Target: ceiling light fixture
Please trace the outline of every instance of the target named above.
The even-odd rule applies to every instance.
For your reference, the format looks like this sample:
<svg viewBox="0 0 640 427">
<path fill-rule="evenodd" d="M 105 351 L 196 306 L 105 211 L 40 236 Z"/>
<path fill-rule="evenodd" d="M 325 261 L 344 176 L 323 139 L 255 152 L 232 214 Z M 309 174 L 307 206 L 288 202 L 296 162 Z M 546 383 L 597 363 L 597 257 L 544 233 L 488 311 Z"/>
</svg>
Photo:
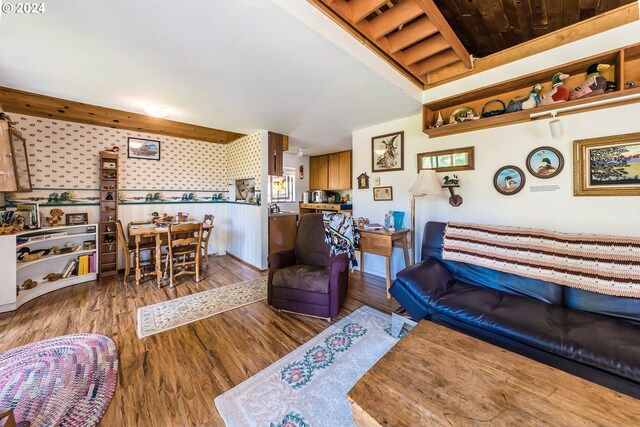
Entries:
<svg viewBox="0 0 640 427">
<path fill-rule="evenodd" d="M 304 156 L 303 148 L 298 148 L 297 153 L 298 157 L 300 157 Z"/>
<path fill-rule="evenodd" d="M 163 118 L 167 116 L 169 112 L 167 108 L 163 106 L 155 104 L 148 104 L 143 107 L 143 108 L 146 114 L 153 117 L 158 118 Z"/>
</svg>

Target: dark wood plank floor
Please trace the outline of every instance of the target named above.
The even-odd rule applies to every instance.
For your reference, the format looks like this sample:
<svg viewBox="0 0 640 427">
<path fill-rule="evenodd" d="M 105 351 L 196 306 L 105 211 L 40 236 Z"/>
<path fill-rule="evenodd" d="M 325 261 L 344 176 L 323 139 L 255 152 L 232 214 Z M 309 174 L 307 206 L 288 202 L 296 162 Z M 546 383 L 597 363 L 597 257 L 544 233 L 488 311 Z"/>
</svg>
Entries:
<svg viewBox="0 0 640 427">
<path fill-rule="evenodd" d="M 35 341 L 73 333 L 97 333 L 111 337 L 117 345 L 119 354 L 119 380 L 114 397 L 101 422 L 102 426 L 223 426 L 214 404 L 214 398 L 275 362 L 328 327 L 327 321 L 291 314 L 279 313 L 268 307 L 265 300 L 143 339 L 137 337 L 137 308 L 143 306 L 258 277 L 260 273 L 227 256 L 211 257 L 204 279 L 198 284 L 183 277 L 174 289 L 158 289 L 150 280 L 138 286 L 133 283 L 123 284 L 120 277 L 82 284 L 51 293 L 24 305 L 14 312 L 0 315 L 0 352 Z M 342 317 L 365 304 L 390 313 L 398 304 L 386 299 L 384 279 L 357 272 L 351 275 L 349 295 L 341 313 Z"/>
</svg>

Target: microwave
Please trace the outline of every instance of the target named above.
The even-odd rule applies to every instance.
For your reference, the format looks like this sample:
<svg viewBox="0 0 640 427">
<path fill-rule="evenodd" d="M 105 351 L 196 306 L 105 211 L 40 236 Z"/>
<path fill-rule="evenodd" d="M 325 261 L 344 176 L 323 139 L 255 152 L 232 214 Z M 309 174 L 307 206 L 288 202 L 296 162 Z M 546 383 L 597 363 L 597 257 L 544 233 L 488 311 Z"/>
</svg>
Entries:
<svg viewBox="0 0 640 427">
<path fill-rule="evenodd" d="M 328 200 L 327 199 L 326 191 L 322 190 L 316 190 L 312 192 L 312 197 L 311 202 L 316 203 L 324 203 Z"/>
</svg>

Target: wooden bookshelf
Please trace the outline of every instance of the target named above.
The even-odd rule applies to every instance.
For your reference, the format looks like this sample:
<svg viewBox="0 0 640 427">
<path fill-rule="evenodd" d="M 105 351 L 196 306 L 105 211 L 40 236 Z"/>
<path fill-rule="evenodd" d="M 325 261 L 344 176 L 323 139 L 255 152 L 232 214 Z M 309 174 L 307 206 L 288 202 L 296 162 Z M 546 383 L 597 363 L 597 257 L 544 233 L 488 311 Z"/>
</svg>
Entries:
<svg viewBox="0 0 640 427">
<path fill-rule="evenodd" d="M 118 239 L 116 226 L 115 222 L 118 218 L 118 153 L 110 151 L 102 151 L 100 154 L 100 190 L 99 247 L 100 251 L 99 264 L 99 276 L 106 277 L 117 274 L 117 251 Z"/>
<path fill-rule="evenodd" d="M 612 104 L 593 106 L 588 106 L 583 109 L 559 112 L 558 116 L 638 102 L 640 99 L 622 99 L 628 95 L 640 93 L 640 44 L 599 54 L 537 72 L 429 103 L 423 106 L 423 131 L 432 138 L 541 119 L 529 117 L 534 113 L 557 110 L 569 107 L 592 103 L 599 100 L 610 100 Z M 507 104 L 510 100 L 523 98 L 536 83 L 541 83 L 543 87 L 540 93 L 543 94 L 551 90 L 551 78 L 558 71 L 571 75 L 563 83 L 572 90 L 586 80 L 586 70 L 592 63 L 606 63 L 612 66 L 601 75 L 616 83 L 616 90 L 605 94 L 542 106 L 532 109 L 453 124 L 448 124 L 438 128 L 428 127 L 435 123 L 439 112 L 447 123 L 451 113 L 458 107 L 467 106 L 473 108 L 476 113 L 480 114 L 485 103 L 496 98 Z M 628 81 L 634 81 L 637 87 L 629 88 L 624 84 Z"/>
</svg>

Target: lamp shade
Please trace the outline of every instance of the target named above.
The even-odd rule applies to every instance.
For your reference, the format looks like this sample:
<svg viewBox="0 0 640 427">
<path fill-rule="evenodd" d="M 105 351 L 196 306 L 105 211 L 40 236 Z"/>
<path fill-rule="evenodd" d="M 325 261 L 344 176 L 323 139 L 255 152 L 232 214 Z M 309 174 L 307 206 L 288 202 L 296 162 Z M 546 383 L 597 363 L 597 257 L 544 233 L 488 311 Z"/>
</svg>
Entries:
<svg viewBox="0 0 640 427">
<path fill-rule="evenodd" d="M 409 190 L 410 193 L 415 196 L 438 195 L 443 195 L 443 191 L 439 180 L 436 175 L 436 172 L 433 170 L 421 170 L 416 180 L 412 186 Z"/>
</svg>

